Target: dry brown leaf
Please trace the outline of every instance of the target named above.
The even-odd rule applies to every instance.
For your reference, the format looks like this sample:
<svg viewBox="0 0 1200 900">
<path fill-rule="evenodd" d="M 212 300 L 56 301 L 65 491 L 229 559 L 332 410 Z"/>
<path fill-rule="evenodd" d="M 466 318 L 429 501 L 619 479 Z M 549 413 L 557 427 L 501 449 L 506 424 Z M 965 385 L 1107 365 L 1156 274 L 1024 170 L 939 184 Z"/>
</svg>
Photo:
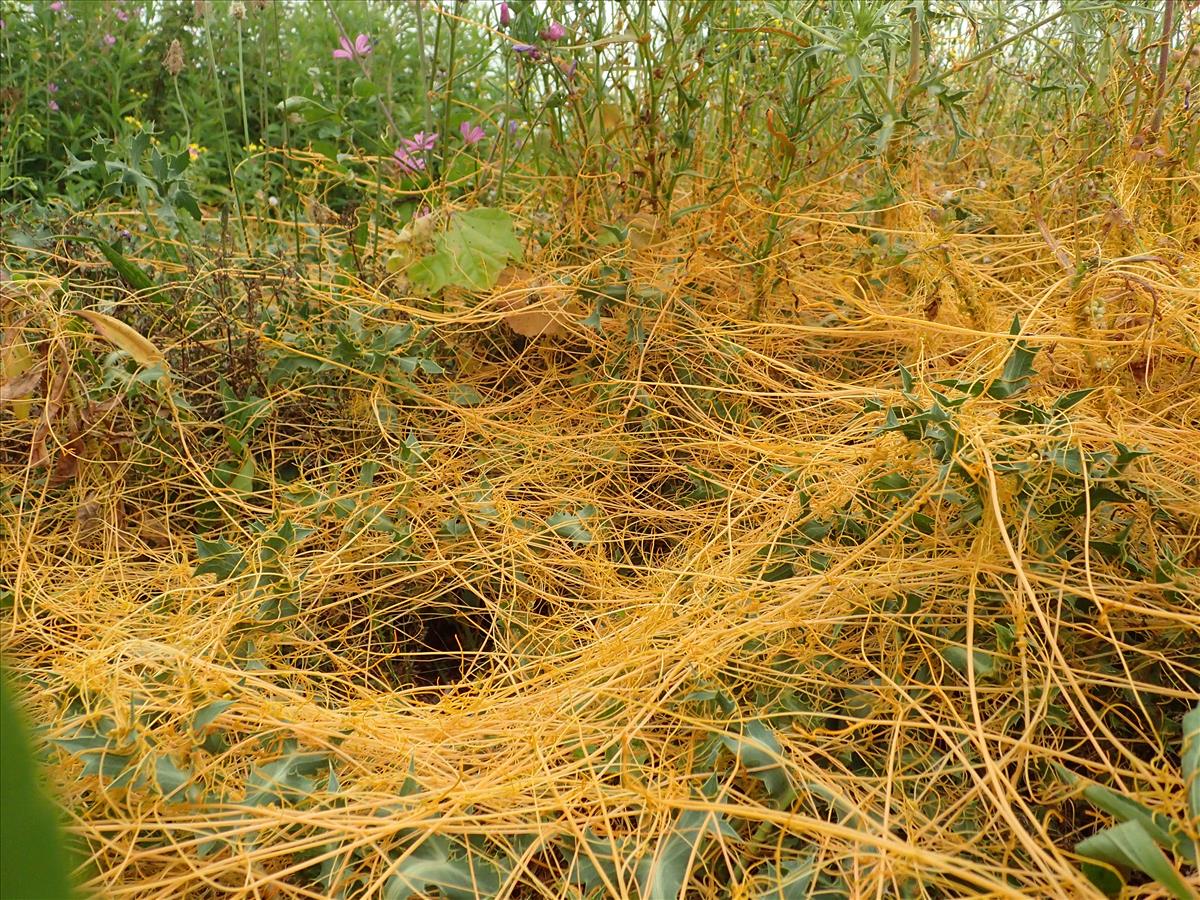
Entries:
<svg viewBox="0 0 1200 900">
<path fill-rule="evenodd" d="M 569 324 L 573 317 L 563 304 L 564 293 L 559 286 L 545 283 L 528 270 L 521 267 L 511 266 L 501 271 L 495 289 L 496 293 L 508 295 L 500 297 L 496 305 L 504 312 L 502 322 L 517 334 L 530 339 L 541 337 L 564 337 L 572 333 Z"/>
<path fill-rule="evenodd" d="M 130 354 L 141 365 L 147 367 L 163 363 L 163 356 L 156 346 L 129 325 L 113 317 L 90 310 L 80 310 L 75 313 L 90 323 L 97 333 L 106 340 Z"/>
<path fill-rule="evenodd" d="M 541 309 L 534 308 L 515 311 L 506 315 L 503 320 L 506 325 L 516 333 L 527 338 L 548 337 L 564 337 L 570 334 L 570 329 L 564 326 L 551 312 Z"/>
<path fill-rule="evenodd" d="M 13 403 L 24 400 L 32 395 L 41 383 L 43 371 L 41 366 L 26 371 L 24 374 L 7 379 L 0 383 L 0 403 Z"/>
<path fill-rule="evenodd" d="M 149 546 L 153 548 L 162 548 L 172 545 L 172 535 L 165 519 L 151 514 L 144 514 L 139 517 L 136 533 L 139 538 Z"/>
<path fill-rule="evenodd" d="M 60 365 L 51 382 L 40 418 L 31 439 L 29 465 L 34 468 L 49 465 L 49 456 L 47 441 L 51 427 L 57 418 L 62 407 L 69 381 L 69 369 L 59 354 Z"/>
</svg>

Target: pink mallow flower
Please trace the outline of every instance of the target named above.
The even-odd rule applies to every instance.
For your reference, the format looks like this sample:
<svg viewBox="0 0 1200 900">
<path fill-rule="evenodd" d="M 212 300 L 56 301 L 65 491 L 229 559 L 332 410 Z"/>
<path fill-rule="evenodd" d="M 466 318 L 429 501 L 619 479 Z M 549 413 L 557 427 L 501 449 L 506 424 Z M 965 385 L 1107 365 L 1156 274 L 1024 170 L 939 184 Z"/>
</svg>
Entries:
<svg viewBox="0 0 1200 900">
<path fill-rule="evenodd" d="M 400 170 L 407 174 L 414 174 L 423 170 L 426 164 L 424 159 L 414 155 L 410 150 L 405 147 L 401 147 L 394 151 L 393 157 Z"/>
<path fill-rule="evenodd" d="M 555 21 L 547 28 L 540 32 L 540 36 L 547 41 L 557 41 L 563 39 L 566 35 L 566 30 L 563 25 Z"/>
<path fill-rule="evenodd" d="M 60 108 L 58 103 L 53 99 L 48 100 L 48 107 L 50 111 L 55 112 L 59 111 Z"/>
<path fill-rule="evenodd" d="M 410 153 L 417 153 L 432 150 L 439 136 L 437 133 L 427 134 L 423 132 L 418 132 L 410 139 L 403 139 L 402 142 Z"/>
<path fill-rule="evenodd" d="M 50 2 L 49 9 L 54 12 L 61 12 L 65 7 L 64 0 L 54 0 L 54 2 Z"/>
<path fill-rule="evenodd" d="M 477 144 L 486 136 L 483 128 L 477 125 L 473 125 L 468 121 L 463 121 L 460 126 L 460 132 L 465 143 L 472 146 Z"/>
<path fill-rule="evenodd" d="M 372 49 L 368 35 L 359 33 L 352 46 L 347 36 L 340 37 L 340 47 L 331 52 L 334 59 L 350 60 L 357 56 L 363 59 L 370 54 Z"/>
<path fill-rule="evenodd" d="M 127 22 L 130 17 L 128 12 L 120 8 L 116 8 L 115 13 L 116 17 L 122 22 Z"/>
<path fill-rule="evenodd" d="M 106 33 L 103 37 L 103 43 L 108 47 L 114 46 L 117 41 L 116 37 L 109 33 Z"/>
<path fill-rule="evenodd" d="M 46 89 L 50 93 L 57 93 L 59 90 L 59 85 L 54 82 L 49 82 Z"/>
</svg>

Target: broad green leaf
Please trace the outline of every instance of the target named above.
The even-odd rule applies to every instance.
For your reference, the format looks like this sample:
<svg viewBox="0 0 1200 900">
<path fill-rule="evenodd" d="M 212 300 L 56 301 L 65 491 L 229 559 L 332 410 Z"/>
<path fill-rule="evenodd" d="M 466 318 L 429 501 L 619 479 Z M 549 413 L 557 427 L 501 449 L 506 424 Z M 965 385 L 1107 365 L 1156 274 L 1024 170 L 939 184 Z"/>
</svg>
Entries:
<svg viewBox="0 0 1200 900">
<path fill-rule="evenodd" d="M 943 648 L 942 655 L 955 669 L 966 675 L 969 665 L 973 666 L 975 677 L 983 679 L 991 678 L 996 672 L 996 665 L 994 655 L 977 647 L 969 655 L 966 648 L 958 645 Z"/>
<path fill-rule="evenodd" d="M 582 883 L 589 894 L 602 888 L 610 892 L 625 883 L 628 876 L 621 877 L 632 865 L 631 858 L 634 852 L 634 837 L 628 836 L 607 838 L 597 835 L 589 828 L 584 831 L 585 846 L 578 846 L 567 879 L 575 883 Z"/>
<path fill-rule="evenodd" d="M 386 900 L 398 900 L 416 895 L 426 895 L 431 888 L 437 888 L 441 895 L 451 900 L 475 900 L 480 897 L 497 896 L 504 881 L 504 873 L 493 861 L 479 854 L 468 853 L 464 856 L 451 856 L 451 843 L 442 836 L 431 836 L 399 862 L 385 885 L 383 895 Z"/>
<path fill-rule="evenodd" d="M 197 536 L 195 539 L 199 561 L 194 571 L 194 575 L 215 574 L 220 581 L 239 575 L 247 566 L 244 552 L 236 548 L 223 538 L 212 541 Z"/>
<path fill-rule="evenodd" d="M 293 747 L 286 748 L 285 756 L 255 768 L 247 779 L 247 791 L 245 801 L 246 805 L 257 806 L 297 802 L 312 794 L 315 788 L 315 783 L 311 776 L 328 766 L 330 755 L 326 752 L 301 752 Z"/>
<path fill-rule="evenodd" d="M 282 381 L 286 381 L 302 372 L 316 373 L 332 368 L 328 362 L 322 359 L 296 355 L 288 355 L 279 359 L 271 370 L 267 377 L 268 384 L 273 386 Z"/>
<path fill-rule="evenodd" d="M 569 541 L 576 546 L 585 546 L 593 540 L 593 534 L 585 525 L 586 521 L 596 515 L 597 511 L 593 505 L 587 505 L 572 513 L 563 511 L 551 515 L 547 520 L 547 524 L 556 535 Z"/>
<path fill-rule="evenodd" d="M 194 774 L 181 768 L 166 755 L 162 755 L 155 760 L 154 773 L 155 782 L 164 797 L 171 798 L 192 782 Z"/>
<path fill-rule="evenodd" d="M 252 494 L 256 467 L 253 455 L 247 451 L 240 467 L 229 484 L 231 488 L 244 496 Z"/>
<path fill-rule="evenodd" d="M 1007 359 L 1000 378 L 989 386 L 987 393 L 992 399 L 1007 399 L 1027 389 L 1032 378 L 1036 373 L 1033 362 L 1038 350 L 1026 341 L 1017 340 Z M 1015 317 L 1009 333 L 1017 336 L 1020 332 L 1020 321 Z"/>
<path fill-rule="evenodd" d="M 1200 825 L 1200 703 L 1183 717 L 1183 731 L 1181 761 L 1181 773 L 1186 792 L 1189 816 L 1193 825 L 1193 834 Z M 1196 862 L 1196 857 L 1192 856 L 1192 861 Z M 1192 852 L 1196 852 L 1195 845 Z"/>
<path fill-rule="evenodd" d="M 680 812 L 670 833 L 661 838 L 652 857 L 641 860 L 638 867 L 638 882 L 642 897 L 669 900 L 680 897 L 688 882 L 688 875 L 698 861 L 703 840 L 708 834 L 717 833 L 736 839 L 738 833 L 729 831 L 722 815 L 703 810 L 685 810 Z"/>
<path fill-rule="evenodd" d="M 757 895 L 757 900 L 807 900 L 810 895 L 810 887 L 816 875 L 815 853 L 799 859 L 786 860 L 777 866 L 773 863 L 766 868 L 763 878 L 769 882 L 770 886 Z"/>
<path fill-rule="evenodd" d="M 511 216 L 501 209 L 478 208 L 456 214 L 447 229 L 435 239 L 436 252 L 413 265 L 408 272 L 411 282 L 434 293 L 451 284 L 474 290 L 487 290 L 494 286 L 501 271 L 510 260 L 520 260 L 524 250 L 515 235 Z"/>
<path fill-rule="evenodd" d="M 449 392 L 449 401 L 456 406 L 465 407 L 472 407 L 482 405 L 484 401 L 483 397 L 477 389 L 469 385 L 453 385 Z"/>
<path fill-rule="evenodd" d="M 1147 875 L 1156 881 L 1178 900 L 1195 900 L 1194 894 L 1141 823 L 1135 820 L 1108 828 L 1078 843 L 1074 849 L 1080 855 L 1110 865 L 1118 869 L 1134 869 Z"/>
<path fill-rule="evenodd" d="M 776 733 L 760 720 L 750 720 L 742 724 L 741 735 L 722 735 L 721 740 L 728 749 L 735 754 L 748 772 L 762 782 L 771 798 L 781 805 L 789 803 L 793 793 L 784 765 L 786 758 Z"/>
<path fill-rule="evenodd" d="M 69 868 L 54 806 L 42 792 L 27 731 L 10 693 L 6 676 L 0 673 L 0 799 L 0 872 L 2 876 L 0 896 L 25 900 L 63 900 L 74 895 L 67 877 Z"/>
<path fill-rule="evenodd" d="M 1083 796 L 1096 807 L 1112 815 L 1120 822 L 1138 821 L 1151 838 L 1160 846 L 1186 858 L 1190 861 L 1195 862 L 1195 848 L 1190 838 L 1183 832 L 1178 823 L 1162 813 L 1156 813 L 1140 803 L 1097 784 L 1091 784 L 1083 789 Z"/>
<path fill-rule="evenodd" d="M 193 731 L 198 732 L 202 731 L 212 723 L 223 712 L 235 702 L 233 699 L 223 699 L 212 701 L 199 709 L 193 717 L 191 725 Z"/>
</svg>

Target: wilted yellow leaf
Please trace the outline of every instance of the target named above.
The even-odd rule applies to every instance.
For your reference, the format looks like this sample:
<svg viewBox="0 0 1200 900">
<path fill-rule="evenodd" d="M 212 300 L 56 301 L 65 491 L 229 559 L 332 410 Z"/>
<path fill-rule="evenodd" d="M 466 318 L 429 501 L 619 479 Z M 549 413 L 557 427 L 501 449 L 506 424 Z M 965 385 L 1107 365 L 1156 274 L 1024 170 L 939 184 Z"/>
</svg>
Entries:
<svg viewBox="0 0 1200 900">
<path fill-rule="evenodd" d="M 34 364 L 34 357 L 25 343 L 16 341 L 15 337 L 19 330 L 14 329 L 13 341 L 0 351 L 0 403 L 10 403 L 15 418 L 22 420 L 28 418 L 32 401 L 28 400 L 42 381 L 42 366 Z"/>
<path fill-rule="evenodd" d="M 621 130 L 625 123 L 625 114 L 619 105 L 610 103 L 600 103 L 595 111 L 593 125 L 597 137 L 602 140 Z"/>
<path fill-rule="evenodd" d="M 97 333 L 106 340 L 130 354 L 140 365 L 148 367 L 163 363 L 163 355 L 151 342 L 127 324 L 113 317 L 90 310 L 80 310 L 75 313 L 90 323 Z"/>
<path fill-rule="evenodd" d="M 655 233 L 659 226 L 659 221 L 657 217 L 645 212 L 639 212 L 628 221 L 628 229 L 630 245 L 633 249 L 638 250 L 647 246 L 652 240 Z"/>
</svg>

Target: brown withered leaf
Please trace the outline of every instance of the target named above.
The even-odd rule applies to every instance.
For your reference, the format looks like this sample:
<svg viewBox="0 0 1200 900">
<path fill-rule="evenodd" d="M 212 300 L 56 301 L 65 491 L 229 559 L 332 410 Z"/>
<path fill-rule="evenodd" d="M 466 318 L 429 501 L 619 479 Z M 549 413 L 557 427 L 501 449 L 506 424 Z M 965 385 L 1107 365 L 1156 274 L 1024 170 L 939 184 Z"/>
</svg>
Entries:
<svg viewBox="0 0 1200 900">
<path fill-rule="evenodd" d="M 530 339 L 545 337 L 557 338 L 568 336 L 571 332 L 569 324 L 573 316 L 564 306 L 565 291 L 559 286 L 547 283 L 528 270 L 520 267 L 510 266 L 501 271 L 494 292 L 499 296 L 496 305 L 503 314 L 502 322 L 515 333 Z"/>
<path fill-rule="evenodd" d="M 551 337 L 564 337 L 570 334 L 570 330 L 559 321 L 552 312 L 538 308 L 525 308 L 508 313 L 503 320 L 506 326 L 518 334 L 526 338 Z"/>
<path fill-rule="evenodd" d="M 29 465 L 34 468 L 48 465 L 50 459 L 47 442 L 50 431 L 62 408 L 68 385 L 70 372 L 64 360 L 60 358 L 58 362 L 62 363 L 53 377 L 40 418 L 31 439 Z"/>
<path fill-rule="evenodd" d="M 0 403 L 11 403 L 28 398 L 33 395 L 42 382 L 43 370 L 42 366 L 37 366 L 22 374 L 0 382 Z"/>
</svg>

